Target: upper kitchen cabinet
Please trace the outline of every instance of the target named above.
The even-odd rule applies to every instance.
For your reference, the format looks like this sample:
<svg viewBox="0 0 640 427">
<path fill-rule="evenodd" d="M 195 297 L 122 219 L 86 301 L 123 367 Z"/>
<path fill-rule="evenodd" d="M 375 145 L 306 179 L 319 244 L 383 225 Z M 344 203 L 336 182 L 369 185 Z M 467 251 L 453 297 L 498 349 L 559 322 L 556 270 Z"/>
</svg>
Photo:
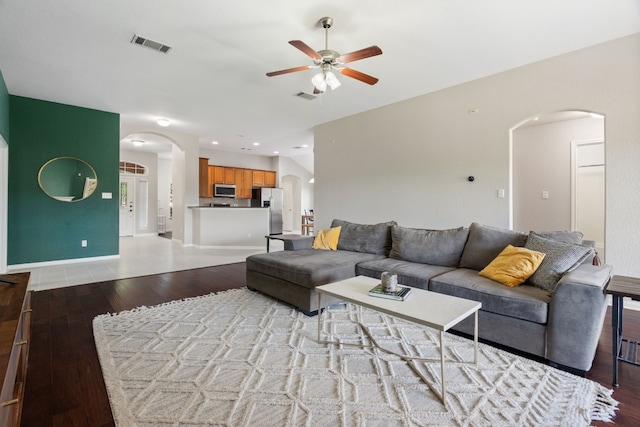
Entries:
<svg viewBox="0 0 640 427">
<path fill-rule="evenodd" d="M 276 188 L 276 172 L 274 171 L 265 171 L 264 174 L 265 175 L 264 182 L 264 186 L 268 188 Z"/>
<path fill-rule="evenodd" d="M 263 187 L 265 184 L 265 176 L 264 171 L 260 170 L 253 170 L 253 179 L 252 177 L 253 186 L 259 187 Z"/>
<path fill-rule="evenodd" d="M 252 170 L 246 169 L 236 168 L 235 171 L 236 199 L 251 199 L 252 195 Z"/>
<path fill-rule="evenodd" d="M 199 158 L 199 197 L 212 197 L 208 194 L 212 191 L 209 182 L 209 175 L 208 170 L 209 168 L 208 163 L 209 159 L 205 158 Z"/>
<path fill-rule="evenodd" d="M 225 173 L 224 169 L 226 169 L 222 166 L 210 166 L 213 170 L 212 176 L 213 176 L 212 184 L 224 184 Z"/>
<path fill-rule="evenodd" d="M 230 167 L 225 167 L 224 170 L 224 180 L 223 184 L 236 184 L 236 168 Z"/>
<path fill-rule="evenodd" d="M 217 166 L 212 166 L 213 170 L 212 176 L 213 180 L 210 184 L 235 184 L 235 174 L 236 168 L 231 167 Z"/>
<path fill-rule="evenodd" d="M 276 188 L 276 171 L 253 170 L 253 186 L 257 187 Z"/>
</svg>

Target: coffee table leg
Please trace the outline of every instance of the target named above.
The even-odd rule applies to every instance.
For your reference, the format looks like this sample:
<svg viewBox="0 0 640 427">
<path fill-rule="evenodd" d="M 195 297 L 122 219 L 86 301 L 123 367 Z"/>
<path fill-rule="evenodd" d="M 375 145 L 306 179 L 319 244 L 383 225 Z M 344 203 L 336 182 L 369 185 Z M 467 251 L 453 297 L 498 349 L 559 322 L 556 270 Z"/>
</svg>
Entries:
<svg viewBox="0 0 640 427">
<path fill-rule="evenodd" d="M 441 400 L 446 409 L 446 393 L 445 368 L 444 345 L 444 331 L 440 331 L 440 336 L 441 370 Z"/>
<path fill-rule="evenodd" d="M 474 364 L 477 368 L 478 360 L 478 311 L 475 312 L 474 337 Z"/>
<path fill-rule="evenodd" d="M 318 342 L 320 342 L 321 338 L 321 318 L 322 314 L 321 305 L 321 292 L 317 292 L 318 294 L 318 315 L 317 313 L 318 319 Z"/>
</svg>

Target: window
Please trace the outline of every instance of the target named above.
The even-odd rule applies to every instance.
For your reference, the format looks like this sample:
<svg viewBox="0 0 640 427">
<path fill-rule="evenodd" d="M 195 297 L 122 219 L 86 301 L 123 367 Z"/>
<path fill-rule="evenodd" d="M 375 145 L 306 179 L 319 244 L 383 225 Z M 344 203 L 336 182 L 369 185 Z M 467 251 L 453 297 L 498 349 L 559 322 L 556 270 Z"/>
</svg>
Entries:
<svg viewBox="0 0 640 427">
<path fill-rule="evenodd" d="M 147 175 L 148 171 L 146 167 L 142 165 L 136 163 L 121 161 L 119 165 L 119 169 L 120 173 L 124 173 L 140 175 Z"/>
</svg>

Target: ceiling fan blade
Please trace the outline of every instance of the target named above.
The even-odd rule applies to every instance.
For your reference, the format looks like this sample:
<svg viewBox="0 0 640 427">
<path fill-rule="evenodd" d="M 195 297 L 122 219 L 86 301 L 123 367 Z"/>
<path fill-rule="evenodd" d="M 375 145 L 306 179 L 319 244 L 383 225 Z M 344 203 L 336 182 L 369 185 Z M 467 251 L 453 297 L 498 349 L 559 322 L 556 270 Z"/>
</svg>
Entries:
<svg viewBox="0 0 640 427">
<path fill-rule="evenodd" d="M 322 56 L 302 41 L 298 40 L 293 40 L 288 42 L 290 44 L 298 49 L 304 53 L 308 56 L 315 60 L 320 61 L 322 60 Z"/>
<path fill-rule="evenodd" d="M 276 76 L 284 74 L 307 70 L 313 67 L 311 66 L 301 66 L 292 68 L 266 73 L 266 75 L 270 77 L 272 76 Z"/>
<path fill-rule="evenodd" d="M 377 46 L 374 45 L 357 51 L 341 55 L 336 59 L 336 62 L 341 63 L 348 63 L 363 59 L 374 56 L 382 54 L 382 50 Z"/>
<path fill-rule="evenodd" d="M 339 72 L 344 75 L 361 81 L 370 85 L 376 84 L 379 80 L 379 79 L 361 72 L 347 67 L 339 69 Z"/>
</svg>

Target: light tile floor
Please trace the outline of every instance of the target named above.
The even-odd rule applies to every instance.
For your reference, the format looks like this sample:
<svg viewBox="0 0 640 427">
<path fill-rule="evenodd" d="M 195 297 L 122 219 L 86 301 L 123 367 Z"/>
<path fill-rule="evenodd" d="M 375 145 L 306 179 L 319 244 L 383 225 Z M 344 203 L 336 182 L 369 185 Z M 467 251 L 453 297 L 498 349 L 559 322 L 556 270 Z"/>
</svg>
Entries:
<svg viewBox="0 0 640 427">
<path fill-rule="evenodd" d="M 37 291 L 89 283 L 175 271 L 219 265 L 238 262 L 244 262 L 247 256 L 257 253 L 264 253 L 266 249 L 266 240 L 264 249 L 254 248 L 239 249 L 227 248 L 209 248 L 185 247 L 175 241 L 157 236 L 120 237 L 120 254 L 119 258 L 93 261 L 84 261 L 39 267 L 19 269 L 9 269 L 10 273 L 25 271 L 31 271 L 29 289 Z M 271 251 L 283 250 L 283 243 L 279 241 L 271 241 L 270 247 Z"/>
</svg>

